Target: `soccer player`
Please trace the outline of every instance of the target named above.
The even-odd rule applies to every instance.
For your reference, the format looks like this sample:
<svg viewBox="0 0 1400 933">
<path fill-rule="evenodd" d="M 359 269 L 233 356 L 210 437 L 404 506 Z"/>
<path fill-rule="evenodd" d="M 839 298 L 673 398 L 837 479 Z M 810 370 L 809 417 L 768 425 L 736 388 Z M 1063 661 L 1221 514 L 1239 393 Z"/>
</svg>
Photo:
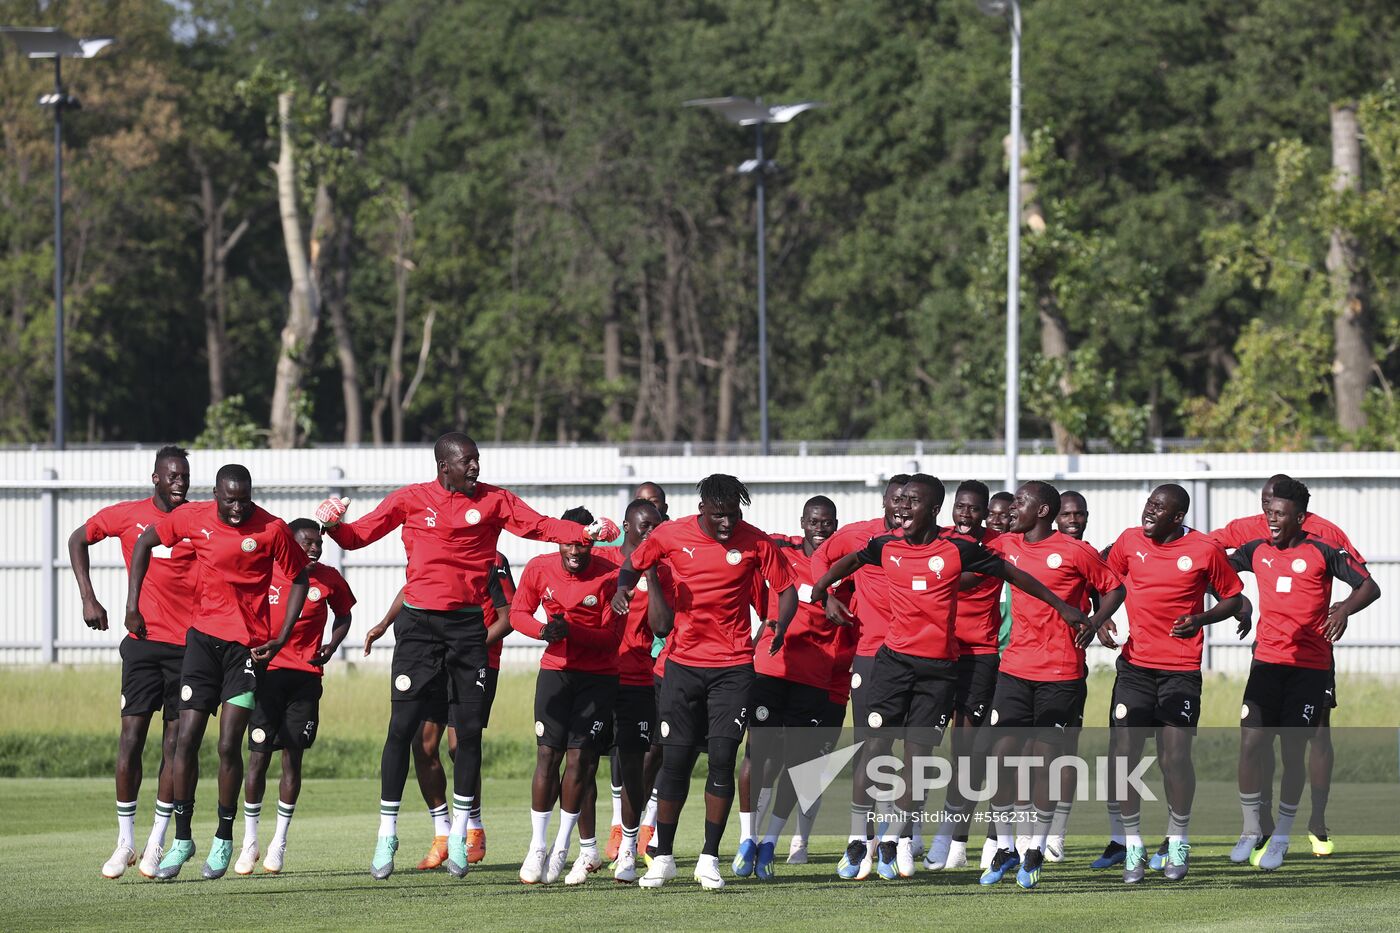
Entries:
<svg viewBox="0 0 1400 933">
<path fill-rule="evenodd" d="M 1282 762 L 1277 823 L 1257 866 L 1267 872 L 1281 867 L 1306 778 L 1305 747 L 1327 707 L 1333 660 L 1332 646 L 1346 631 L 1349 617 L 1375 601 L 1381 592 L 1363 565 L 1344 550 L 1333 547 L 1302 528 L 1310 497 L 1305 484 L 1285 478 L 1275 481 L 1266 514 L 1270 537 L 1245 543 L 1229 559 L 1237 571 L 1254 573 L 1259 588 L 1260 614 L 1253 660 L 1242 707 L 1239 785 L 1244 824 L 1241 836 L 1231 853 L 1232 862 L 1245 862 L 1261 837 L 1259 761 L 1264 754 L 1272 755 L 1272 735 L 1278 732 Z M 1341 579 L 1353 589 L 1346 600 L 1329 605 L 1333 579 Z"/>
<path fill-rule="evenodd" d="M 1060 510 L 1055 520 L 1056 527 L 1061 533 L 1077 540 L 1083 540 L 1087 527 L 1089 516 L 1087 501 L 1083 495 L 1077 491 L 1071 490 L 1062 493 L 1060 499 Z"/>
<path fill-rule="evenodd" d="M 155 548 L 141 605 L 144 628 L 130 630 L 122 642 L 121 726 L 115 772 L 118 825 L 117 847 L 100 871 L 105 878 L 120 878 L 138 859 L 135 838 L 135 814 L 142 777 L 142 757 L 152 713 L 163 710 L 162 764 L 159 772 L 154 825 L 140 858 L 140 872 L 152 878 L 160 861 L 172 809 L 173 775 L 172 765 L 178 733 L 179 678 L 189 617 L 197 594 L 193 545 L 179 541 L 174 548 Z M 157 451 L 151 480 L 155 491 L 149 498 L 117 503 L 97 512 L 71 534 L 68 543 L 70 561 L 81 595 L 84 623 L 98 632 L 108 630 L 107 612 L 96 597 L 90 577 L 89 547 L 107 537 L 117 537 L 128 570 L 137 538 L 156 521 L 185 503 L 189 484 L 188 452 L 173 445 Z"/>
<path fill-rule="evenodd" d="M 1087 625 L 1083 613 L 1028 573 L 1008 563 L 965 536 L 947 533 L 935 523 L 945 495 L 941 481 L 925 474 L 912 474 L 895 500 L 895 522 L 902 535 L 890 534 L 872 538 L 864 548 L 839 560 L 814 584 L 814 599 L 829 601 L 827 588 L 865 564 L 881 568 L 889 581 L 890 625 L 872 671 L 870 710 L 865 725 L 871 729 L 900 728 L 930 731 L 933 745 L 938 744 L 951 716 L 957 681 L 958 644 L 955 632 L 956 608 L 963 573 L 997 576 L 1048 604 L 1046 613 L 1056 612 L 1070 627 Z M 875 869 L 882 878 L 909 877 L 914 873 L 912 834 L 912 782 L 906 782 L 905 795 L 898 805 L 907 818 L 886 820 Z M 910 773 L 922 741 L 906 734 L 905 747 Z M 887 754 L 894 737 L 877 735 L 869 742 Z"/>
<path fill-rule="evenodd" d="M 263 871 L 275 874 L 283 869 L 290 825 L 301 788 L 302 753 L 313 744 L 318 732 L 323 668 L 334 656 L 349 631 L 355 596 L 339 571 L 320 563 L 323 545 L 319 523 L 301 517 L 288 524 L 289 530 L 308 558 L 308 589 L 300 616 L 294 620 L 288 644 L 270 662 L 258 686 L 256 702 L 249 724 L 249 754 L 244 792 L 245 828 L 242 849 L 233 869 L 239 875 L 251 875 L 261 854 L 258 830 L 268 768 L 273 750 L 282 749 L 282 769 L 278 800 L 276 828 L 263 863 Z M 286 620 L 282 594 L 288 593 L 292 580 L 275 571 L 268 592 L 272 626 L 279 631 Z M 329 613 L 335 613 L 329 640 L 322 643 Z"/>
<path fill-rule="evenodd" d="M 1238 614 L 1243 603 L 1242 584 L 1221 548 L 1206 535 L 1183 526 L 1191 501 L 1186 489 L 1173 483 L 1156 486 L 1146 501 L 1139 526 L 1125 530 L 1111 547 L 1105 563 L 1124 581 L 1129 634 L 1118 659 L 1110 719 L 1111 763 L 1132 772 L 1140 762 L 1148 733 L 1154 729 L 1169 809 L 1168 849 L 1162 874 L 1167 881 L 1180 881 L 1188 874 L 1190 812 L 1197 784 L 1190 750 L 1201 707 L 1203 628 Z M 1125 834 L 1124 882 L 1134 884 L 1144 879 L 1147 856 L 1140 829 L 1140 797 L 1132 786 L 1126 786 L 1126 795 L 1117 801 Z M 1204 595 L 1209 589 L 1220 601 L 1208 611 L 1204 610 Z M 1117 647 L 1105 628 L 1099 631 L 1100 641 L 1108 647 Z"/>
<path fill-rule="evenodd" d="M 667 500 L 664 488 L 657 483 L 648 481 L 639 485 L 633 493 L 633 500 L 644 499 L 652 503 L 660 515 L 663 522 L 669 519 L 667 508 Z"/>
<path fill-rule="evenodd" d="M 307 556 L 284 522 L 254 504 L 252 479 L 246 467 L 228 463 L 216 473 L 213 501 L 188 504 L 161 517 L 138 537 L 132 555 L 126 612 L 128 630 L 138 631 L 146 626 L 140 602 L 155 547 L 173 547 L 185 539 L 193 543 L 200 580 L 200 599 L 187 633 L 181 671 L 179 732 L 173 764 L 173 813 L 176 825 L 175 843 L 164 855 L 154 875 L 161 880 L 173 879 L 195 852 L 191 827 L 199 767 L 198 754 L 210 714 L 219 711 L 218 827 L 201 873 L 210 880 L 224 876 L 232 858 L 232 829 L 243 776 L 242 740 L 252 711 L 259 672 L 286 644 L 308 593 Z M 286 616 L 280 631 L 272 633 L 268 593 L 276 570 L 291 581 L 286 596 Z"/>
<path fill-rule="evenodd" d="M 465 832 L 480 772 L 487 664 L 486 629 L 482 608 L 490 597 L 488 588 L 499 537 L 503 531 L 534 540 L 581 544 L 617 536 L 617 526 L 606 519 L 585 530 L 575 523 L 543 517 L 506 489 L 479 482 L 480 453 L 474 439 L 454 431 L 439 438 L 433 450 L 438 473 L 434 481 L 405 486 L 389 494 L 374 510 L 355 522 L 341 522 L 349 500 L 327 499 L 316 513 L 338 545 L 351 550 L 365 547 L 400 527 L 408 560 L 403 609 L 396 624 L 391 715 L 381 762 L 380 826 L 370 874 L 380 880 L 390 877 L 398 845 L 397 820 L 414 737 L 422 720 L 436 675 L 445 669 L 450 680 L 452 719 L 457 733 L 454 773 L 453 817 L 448 838 L 447 868 L 454 877 L 466 877 L 469 865 Z"/>
<path fill-rule="evenodd" d="M 647 801 L 649 782 L 655 780 L 659 754 L 649 776 L 645 761 L 653 746 L 653 731 L 657 718 L 657 696 L 651 651 L 654 638 L 654 623 L 664 617 L 668 619 L 666 595 L 674 590 L 669 567 L 659 563 L 640 578 L 630 603 L 618 650 L 618 685 L 613 713 L 613 768 L 614 812 L 617 846 L 609 842 L 616 881 L 630 883 L 637 881 L 636 864 L 641 820 Z M 619 565 L 663 522 L 662 514 L 650 499 L 637 498 L 627 506 L 623 528 L 623 544 L 619 547 L 594 547 L 594 556 Z"/>
<path fill-rule="evenodd" d="M 537 758 L 532 787 L 532 840 L 518 877 L 526 884 L 557 882 L 567 863 L 574 828 L 580 828 L 580 854 L 565 879 L 567 885 L 582 885 L 603 863 L 597 849 L 592 814 L 583 814 L 584 805 L 594 803 L 586 788 L 595 783 L 600 753 L 607 747 L 617 688 L 618 651 L 624 619 L 614 612 L 611 603 L 617 589 L 617 565 L 592 555 L 590 543 L 561 544 L 557 555 L 539 555 L 526 564 L 510 610 L 512 628 L 547 643 L 536 685 L 534 708 Z M 587 527 L 594 518 L 584 507 L 566 511 L 562 519 Z M 560 826 L 551 849 L 546 835 L 556 798 L 560 806 Z M 534 615 L 542 607 L 548 621 L 541 623 Z"/>
<path fill-rule="evenodd" d="M 1082 629 L 1067 627 L 1043 606 L 1024 599 L 1012 600 L 1013 625 L 1010 645 L 1002 657 L 988 725 L 1001 727 L 991 735 L 993 757 L 1000 763 L 1000 774 L 992 804 L 998 831 L 998 850 L 979 883 L 986 885 L 998 883 L 1011 868 L 1017 868 L 1017 884 L 1028 889 L 1038 885 L 1055 802 L 1064 796 L 1061 787 L 1052 787 L 1048 764 L 1033 769 L 1030 802 L 1033 808 L 1031 839 L 1023 861 L 1015 847 L 1014 831 L 1006 819 L 1016 801 L 1015 772 L 1006 763 L 1007 756 L 1019 753 L 1026 737 L 1017 728 L 1034 728 L 1030 753 L 1048 763 L 1062 750 L 1065 730 L 1081 727 L 1086 693 L 1084 649 L 1096 630 L 1121 604 L 1125 593 L 1120 581 L 1091 547 L 1054 529 L 1053 521 L 1060 508 L 1060 494 L 1048 483 L 1033 480 L 1018 489 L 1011 513 L 1010 533 L 995 542 L 1008 561 L 1038 580 L 1059 598 L 1077 609 L 1085 605 L 1091 588 L 1102 595 L 1099 609 Z"/>
<path fill-rule="evenodd" d="M 753 677 L 753 649 L 749 606 L 760 574 L 780 597 L 772 650 L 778 650 L 797 608 L 797 594 L 786 565 L 767 536 L 742 520 L 742 506 L 751 503 L 747 488 L 735 477 L 716 473 L 699 482 L 699 514 L 662 524 L 626 558 L 620 572 L 614 609 L 625 614 L 642 573 L 664 559 L 672 569 L 677 595 L 659 709 L 663 752 L 656 834 L 658 854 L 639 883 L 645 887 L 659 887 L 675 876 L 674 838 L 700 744 L 704 743 L 710 764 L 706 790 L 705 841 L 694 876 L 706 889 L 722 889 L 718 850 L 734 795 L 737 752 L 747 726 Z"/>
<path fill-rule="evenodd" d="M 848 609 L 839 599 L 825 601 L 827 618 L 835 625 L 847 625 L 858 619 L 858 639 L 850 670 L 850 703 L 855 729 L 862 730 L 869 714 L 868 696 L 873 683 L 871 676 L 875 657 L 884 642 L 890 616 L 888 579 L 877 567 L 861 566 L 854 575 L 855 594 Z M 909 474 L 897 474 L 889 478 L 882 499 L 882 516 L 848 524 L 837 531 L 813 553 L 811 564 L 813 577 L 822 577 L 835 561 L 864 547 L 870 539 L 896 530 L 895 501 L 908 479 Z M 873 805 L 866 783 L 854 782 L 852 790 L 851 825 L 847 851 L 838 863 L 837 875 L 846 880 L 865 880 L 872 870 L 874 863 L 874 824 L 866 818 Z M 861 768 L 870 755 L 863 745 L 856 759 L 856 768 Z"/>
</svg>

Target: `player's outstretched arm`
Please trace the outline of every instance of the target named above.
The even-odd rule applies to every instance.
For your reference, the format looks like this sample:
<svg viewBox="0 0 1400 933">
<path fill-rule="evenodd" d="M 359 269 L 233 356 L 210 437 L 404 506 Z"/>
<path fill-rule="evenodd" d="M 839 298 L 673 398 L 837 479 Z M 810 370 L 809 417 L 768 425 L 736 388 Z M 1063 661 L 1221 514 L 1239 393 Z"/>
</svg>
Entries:
<svg viewBox="0 0 1400 933">
<path fill-rule="evenodd" d="M 632 595 L 641 576 L 641 572 L 633 567 L 630 554 L 624 561 L 618 572 L 617 583 L 617 589 L 611 602 L 612 611 L 619 615 L 624 615 L 628 612 Z"/>
<path fill-rule="evenodd" d="M 282 629 L 274 635 L 273 639 L 263 644 L 252 648 L 250 652 L 254 660 L 261 664 L 271 660 L 289 640 L 291 632 L 302 611 L 309 588 L 309 569 L 304 566 L 293 580 L 289 592 Z"/>
<path fill-rule="evenodd" d="M 404 603 L 404 592 L 402 587 L 397 593 L 383 619 L 366 632 L 363 650 L 364 656 L 370 656 L 372 645 L 383 636 L 401 613 Z"/>
<path fill-rule="evenodd" d="M 495 620 L 487 627 L 486 644 L 490 646 L 504 639 L 513 630 L 510 620 L 510 608 L 508 604 L 495 607 Z"/>
<path fill-rule="evenodd" d="M 1244 595 L 1241 593 L 1218 602 L 1211 609 L 1201 613 L 1182 615 L 1177 620 L 1171 631 L 1171 636 L 1179 638 L 1192 638 L 1206 626 L 1238 616 L 1245 601 Z"/>
<path fill-rule="evenodd" d="M 314 666 L 322 667 L 331 660 L 347 636 L 351 625 L 351 613 L 347 612 L 343 615 L 337 615 L 334 620 L 330 640 L 320 648 L 311 662 Z"/>
<path fill-rule="evenodd" d="M 1117 588 L 1105 594 L 1100 594 L 1098 606 L 1093 616 L 1088 621 L 1086 629 L 1080 631 L 1075 640 L 1078 647 L 1085 648 L 1093 641 L 1099 630 L 1107 623 L 1111 623 L 1113 613 L 1122 606 L 1126 593 L 1126 586 L 1121 584 Z"/>
<path fill-rule="evenodd" d="M 71 566 L 79 588 L 82 605 L 83 620 L 90 629 L 101 631 L 107 631 L 109 626 L 106 610 L 97 599 L 90 578 L 89 544 L 87 540 L 87 526 L 84 524 L 75 529 L 68 539 L 68 550 Z"/>
<path fill-rule="evenodd" d="M 1080 629 L 1088 628 L 1088 620 L 1082 611 L 1076 607 L 1071 606 L 1048 589 L 1041 581 L 1009 562 L 1005 562 L 999 572 L 1002 579 L 1016 588 L 1050 605 L 1069 626 Z"/>
<path fill-rule="evenodd" d="M 129 582 L 125 626 L 135 637 L 144 639 L 146 635 L 146 623 L 139 609 L 140 594 L 149 565 L 152 548 L 161 543 L 156 527 L 152 525 L 145 530 L 137 540 L 133 549 L 129 573 Z"/>
<path fill-rule="evenodd" d="M 674 627 L 674 610 L 662 585 L 658 568 L 654 567 L 647 571 L 649 597 L 647 610 L 649 626 L 656 637 L 666 638 Z"/>
<path fill-rule="evenodd" d="M 776 654 L 782 647 L 787 629 L 795 615 L 798 605 L 798 595 L 796 587 L 790 585 L 779 594 L 779 618 L 775 621 L 770 621 L 774 631 L 774 635 L 770 645 L 770 655 Z"/>
<path fill-rule="evenodd" d="M 812 602 L 824 606 L 826 618 L 833 624 L 840 626 L 851 625 L 854 621 L 854 617 L 847 606 L 830 592 L 830 587 L 854 573 L 860 564 L 859 551 L 846 554 L 835 560 L 828 569 L 814 584 L 812 590 Z"/>
</svg>

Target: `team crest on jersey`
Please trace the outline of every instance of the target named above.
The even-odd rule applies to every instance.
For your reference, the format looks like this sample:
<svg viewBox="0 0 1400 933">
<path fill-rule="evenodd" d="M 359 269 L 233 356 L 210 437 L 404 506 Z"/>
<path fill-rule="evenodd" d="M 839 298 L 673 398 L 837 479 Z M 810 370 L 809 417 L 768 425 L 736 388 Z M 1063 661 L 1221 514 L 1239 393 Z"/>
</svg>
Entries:
<svg viewBox="0 0 1400 933">
<path fill-rule="evenodd" d="M 592 607 L 597 605 L 598 601 L 597 597 L 589 593 L 582 601 L 582 604 L 586 607 Z"/>
<path fill-rule="evenodd" d="M 1051 569 L 1057 569 L 1062 565 L 1063 561 L 1062 555 L 1056 552 L 1057 553 L 1051 553 L 1046 559 L 1046 565 Z"/>
<path fill-rule="evenodd" d="M 319 587 L 313 586 L 308 590 L 307 599 L 313 602 L 318 601 L 322 598 L 322 592 Z"/>
<path fill-rule="evenodd" d="M 1179 571 L 1184 572 L 1190 571 L 1193 566 L 1193 562 L 1190 556 L 1183 556 L 1178 559 L 1177 564 Z"/>
<path fill-rule="evenodd" d="M 742 559 L 742 555 L 740 551 L 735 549 L 730 549 L 726 555 L 726 561 L 731 565 L 738 565 Z"/>
<path fill-rule="evenodd" d="M 1301 558 L 1297 558 L 1292 561 L 1291 568 L 1295 573 L 1303 573 L 1307 568 L 1307 564 L 1305 560 Z"/>
<path fill-rule="evenodd" d="M 466 511 L 464 518 L 469 525 L 474 525 L 480 523 L 481 519 L 481 514 L 478 509 L 473 508 Z"/>
<path fill-rule="evenodd" d="M 644 575 L 638 581 L 636 588 L 639 591 L 645 593 L 648 591 L 648 583 L 647 579 Z"/>
<path fill-rule="evenodd" d="M 943 557 L 939 556 L 933 556 L 928 563 L 929 569 L 937 574 L 941 574 L 941 572 L 945 567 L 945 562 Z"/>
<path fill-rule="evenodd" d="M 244 553 L 252 553 L 257 547 L 257 541 L 252 537 L 245 537 L 241 543 L 241 548 Z"/>
</svg>

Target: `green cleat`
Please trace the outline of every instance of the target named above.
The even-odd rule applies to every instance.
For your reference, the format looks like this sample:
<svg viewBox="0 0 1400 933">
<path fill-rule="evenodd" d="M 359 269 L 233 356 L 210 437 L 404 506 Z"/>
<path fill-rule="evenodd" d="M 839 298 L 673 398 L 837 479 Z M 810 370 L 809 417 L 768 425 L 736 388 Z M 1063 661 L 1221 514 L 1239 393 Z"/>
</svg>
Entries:
<svg viewBox="0 0 1400 933">
<path fill-rule="evenodd" d="M 232 840 L 215 838 L 201 871 L 204 878 L 214 880 L 221 878 L 226 874 L 232 858 L 233 846 Z"/>
<path fill-rule="evenodd" d="M 371 874 L 374 879 L 379 880 L 387 879 L 394 872 L 394 856 L 398 847 L 398 836 L 379 836 L 371 866 Z"/>
<path fill-rule="evenodd" d="M 465 835 L 448 835 L 448 855 L 444 865 L 453 877 L 462 878 L 467 875 L 469 868 Z"/>
<path fill-rule="evenodd" d="M 1129 845 L 1126 850 L 1124 865 L 1123 878 L 1124 883 L 1129 884 L 1139 883 L 1145 878 L 1147 859 L 1147 854 L 1144 846 L 1134 845 Z"/>
<path fill-rule="evenodd" d="M 1179 881 L 1184 879 L 1188 872 L 1189 855 L 1190 845 L 1182 841 L 1173 841 L 1169 843 L 1167 858 L 1163 870 L 1163 878 L 1168 881 Z"/>
<path fill-rule="evenodd" d="M 178 876 L 183 865 L 195 855 L 196 850 L 193 841 L 176 839 L 172 846 L 163 856 L 154 874 L 154 878 L 158 880 L 171 880 Z"/>
</svg>

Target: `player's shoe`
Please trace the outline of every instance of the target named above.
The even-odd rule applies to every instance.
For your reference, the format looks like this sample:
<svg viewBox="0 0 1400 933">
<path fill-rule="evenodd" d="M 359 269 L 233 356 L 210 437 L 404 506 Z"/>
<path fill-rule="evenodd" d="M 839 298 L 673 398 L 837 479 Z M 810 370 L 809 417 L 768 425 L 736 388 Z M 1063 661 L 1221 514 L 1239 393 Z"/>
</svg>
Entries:
<svg viewBox="0 0 1400 933">
<path fill-rule="evenodd" d="M 399 845 L 397 835 L 378 836 L 374 854 L 371 864 L 371 876 L 377 880 L 384 880 L 391 876 L 394 870 L 394 857 Z"/>
<path fill-rule="evenodd" d="M 132 846 L 122 844 L 117 846 L 109 859 L 102 865 L 101 872 L 103 877 L 111 879 L 118 879 L 124 874 L 127 868 L 137 864 L 139 860 L 138 854 Z"/>
<path fill-rule="evenodd" d="M 1020 856 L 1013 850 L 1008 850 L 999 848 L 994 855 L 991 863 L 978 880 L 981 885 L 987 886 L 999 883 L 1008 871 L 1019 868 L 1021 861 Z"/>
<path fill-rule="evenodd" d="M 604 858 L 609 862 L 614 861 L 618 856 L 622 841 L 623 829 L 620 824 L 613 824 L 611 827 L 608 840 L 605 849 Z"/>
<path fill-rule="evenodd" d="M 195 855 L 196 849 L 192 840 L 184 840 L 176 839 L 170 849 L 165 853 L 154 874 L 155 878 L 159 880 L 171 880 L 178 876 L 183 865 Z"/>
<path fill-rule="evenodd" d="M 984 871 L 990 867 L 998 849 L 998 844 L 996 838 L 989 838 L 984 841 L 979 867 Z"/>
<path fill-rule="evenodd" d="M 899 844 L 894 841 L 881 841 L 876 845 L 878 857 L 875 868 L 881 879 L 892 880 L 900 876 L 897 865 Z"/>
<path fill-rule="evenodd" d="M 1179 881 L 1184 879 L 1188 872 L 1189 854 L 1190 846 L 1187 842 L 1177 841 L 1169 843 L 1167 859 L 1162 871 L 1164 879 L 1168 881 Z"/>
<path fill-rule="evenodd" d="M 915 854 L 915 848 L 912 838 L 902 837 L 898 841 L 896 847 L 896 869 L 900 877 L 907 878 L 914 876 L 918 862 L 919 856 Z"/>
<path fill-rule="evenodd" d="M 1091 869 L 1101 870 L 1112 867 L 1123 863 L 1126 855 L 1126 846 L 1122 843 L 1111 841 L 1106 845 L 1102 854 L 1091 863 Z"/>
<path fill-rule="evenodd" d="M 258 843 L 254 840 L 244 845 L 234 865 L 235 874 L 245 876 L 253 873 L 262 854 Z"/>
<path fill-rule="evenodd" d="M 274 840 L 263 861 L 263 872 L 270 874 L 277 874 L 281 872 L 285 861 L 286 843 Z"/>
<path fill-rule="evenodd" d="M 434 836 L 433 841 L 427 853 L 416 867 L 417 870 L 424 871 L 435 870 L 446 861 L 448 853 L 448 837 L 444 835 Z"/>
<path fill-rule="evenodd" d="M 548 884 L 556 883 L 564 873 L 565 867 L 568 863 L 568 849 L 551 851 L 545 865 L 542 883 Z"/>
<path fill-rule="evenodd" d="M 950 848 L 948 858 L 945 864 L 945 870 L 965 868 L 968 866 L 966 842 L 961 842 L 954 840 Z"/>
<path fill-rule="evenodd" d="M 545 848 L 536 848 L 529 851 L 519 871 L 519 880 L 525 884 L 539 884 L 543 879 L 549 854 Z"/>
<path fill-rule="evenodd" d="M 946 868 L 953 842 L 952 837 L 941 834 L 936 835 L 923 858 L 923 867 L 930 871 L 940 871 Z"/>
<path fill-rule="evenodd" d="M 1128 884 L 1135 884 L 1140 882 L 1145 878 L 1147 857 L 1145 846 L 1139 846 L 1133 845 L 1126 848 L 1123 873 L 1123 883 Z"/>
<path fill-rule="evenodd" d="M 226 839 L 215 838 L 205 862 L 201 869 L 202 876 L 207 879 L 216 880 L 223 877 L 226 873 L 232 859 L 233 844 L 231 839 Z"/>
<path fill-rule="evenodd" d="M 1169 848 L 1169 840 L 1164 838 L 1156 851 L 1150 858 L 1148 864 L 1149 869 L 1153 871 L 1162 871 L 1166 865 Z"/>
<path fill-rule="evenodd" d="M 163 847 L 158 844 L 148 844 L 139 863 L 139 871 L 145 878 L 154 878 L 164 853 Z"/>
<path fill-rule="evenodd" d="M 741 841 L 734 857 L 731 867 L 734 876 L 742 878 L 749 877 L 753 872 L 758 848 L 756 842 L 750 838 Z"/>
<path fill-rule="evenodd" d="M 758 846 L 756 859 L 754 865 L 754 876 L 761 881 L 768 881 L 773 879 L 774 875 L 775 849 L 775 843 L 765 841 Z"/>
<path fill-rule="evenodd" d="M 467 829 L 466 836 L 467 859 L 469 864 L 477 864 L 484 860 L 486 852 L 486 835 L 484 829 Z"/>
<path fill-rule="evenodd" d="M 921 836 L 912 837 L 911 846 L 912 858 L 915 864 L 922 859 L 926 852 L 926 847 Z"/>
<path fill-rule="evenodd" d="M 838 877 L 847 880 L 864 880 L 869 874 L 872 868 L 872 859 L 869 846 L 865 840 L 854 840 L 849 842 L 844 853 L 838 863 L 837 870 Z"/>
<path fill-rule="evenodd" d="M 721 890 L 725 884 L 720 872 L 718 857 L 701 854 L 698 858 L 692 877 L 706 890 Z"/>
<path fill-rule="evenodd" d="M 448 856 L 443 864 L 453 877 L 462 878 L 468 874 L 469 864 L 466 847 L 465 835 L 457 835 L 453 834 L 448 836 Z"/>
<path fill-rule="evenodd" d="M 1335 850 L 1335 843 L 1327 833 L 1319 834 L 1315 834 L 1309 831 L 1309 839 L 1312 849 L 1312 854 L 1316 857 L 1323 858 L 1331 856 Z"/>
<path fill-rule="evenodd" d="M 1251 866 L 1258 867 L 1271 838 L 1271 834 L 1265 834 L 1254 847 L 1249 856 L 1249 863 Z"/>
<path fill-rule="evenodd" d="M 581 850 L 564 880 L 566 886 L 582 885 L 587 881 L 589 876 L 603 866 L 604 862 L 595 850 Z"/>
<path fill-rule="evenodd" d="M 1026 854 L 1017 872 L 1016 879 L 1017 884 L 1020 888 L 1028 890 L 1033 888 L 1039 883 L 1044 857 L 1042 850 L 1035 848 L 1027 849 Z"/>
<path fill-rule="evenodd" d="M 1018 856 L 1023 859 L 1026 851 L 1030 848 L 1031 844 L 1032 838 L 1029 834 L 1023 835 L 1018 833 L 1015 837 L 1015 845 Z"/>
<path fill-rule="evenodd" d="M 1229 854 L 1230 861 L 1237 864 L 1248 862 L 1256 846 L 1260 843 L 1261 835 L 1256 833 L 1243 833 Z"/>
<path fill-rule="evenodd" d="M 675 878 L 677 874 L 674 855 L 657 855 L 652 858 L 647 871 L 638 881 L 639 886 L 645 888 L 660 888 L 667 882 Z"/>
<path fill-rule="evenodd" d="M 1270 840 L 1257 863 L 1257 867 L 1263 871 L 1274 871 L 1281 867 L 1289 847 L 1289 836 L 1273 836 Z"/>
<path fill-rule="evenodd" d="M 613 875 L 615 882 L 623 884 L 631 884 L 636 882 L 639 877 L 636 870 L 636 853 L 631 851 L 621 851 L 613 865 Z"/>
<path fill-rule="evenodd" d="M 807 841 L 798 836 L 794 835 L 790 841 L 789 852 L 787 858 L 787 864 L 798 865 L 808 864 L 808 846 Z"/>
<path fill-rule="evenodd" d="M 654 835 L 654 826 L 643 825 L 639 827 L 637 847 L 637 851 L 649 860 L 648 851 Z"/>
<path fill-rule="evenodd" d="M 1063 861 L 1065 857 L 1065 834 L 1060 834 L 1048 835 L 1042 851 L 1044 860 L 1049 862 L 1058 863 Z"/>
</svg>

